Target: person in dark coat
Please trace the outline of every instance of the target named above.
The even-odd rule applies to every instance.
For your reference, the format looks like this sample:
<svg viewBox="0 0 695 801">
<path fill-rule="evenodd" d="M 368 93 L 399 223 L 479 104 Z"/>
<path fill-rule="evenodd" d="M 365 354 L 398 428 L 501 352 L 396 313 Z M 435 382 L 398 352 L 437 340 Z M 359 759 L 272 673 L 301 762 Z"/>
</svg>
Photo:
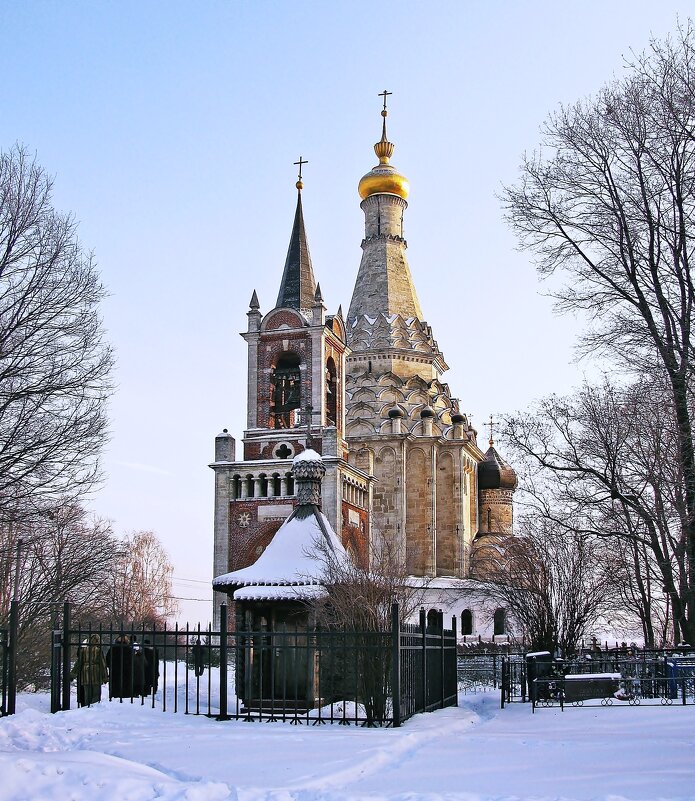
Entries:
<svg viewBox="0 0 695 801">
<path fill-rule="evenodd" d="M 108 681 L 109 675 L 105 658 L 102 651 L 100 638 L 98 634 L 92 634 L 87 642 L 83 643 L 79 649 L 77 659 L 70 673 L 70 679 L 77 680 L 78 706 L 87 706 L 100 702 L 102 685 Z"/>
<path fill-rule="evenodd" d="M 158 681 L 160 673 L 159 666 L 159 655 L 157 647 L 151 645 L 149 639 L 145 637 L 144 642 L 145 670 L 145 685 L 146 695 L 152 692 L 156 693 L 158 688 Z"/>
<path fill-rule="evenodd" d="M 133 637 L 132 649 L 133 653 L 132 666 L 132 692 L 133 696 L 139 696 L 143 697 L 149 694 L 150 691 L 146 683 L 146 658 L 144 650 L 135 637 Z"/>
<path fill-rule="evenodd" d="M 198 637 L 192 648 L 194 671 L 196 677 L 202 676 L 205 670 L 205 649 Z"/>
<path fill-rule="evenodd" d="M 107 654 L 107 663 L 110 677 L 109 690 L 111 698 L 133 698 L 133 672 L 134 652 L 128 635 L 123 634 L 118 636 Z"/>
</svg>

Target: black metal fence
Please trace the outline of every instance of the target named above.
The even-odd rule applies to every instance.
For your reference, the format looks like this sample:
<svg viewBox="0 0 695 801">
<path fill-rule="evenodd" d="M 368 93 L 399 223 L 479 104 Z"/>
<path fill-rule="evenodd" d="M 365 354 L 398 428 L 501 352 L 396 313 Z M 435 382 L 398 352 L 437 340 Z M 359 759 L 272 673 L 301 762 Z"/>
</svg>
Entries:
<svg viewBox="0 0 695 801">
<path fill-rule="evenodd" d="M 585 674 L 579 679 L 562 677 L 541 679 L 537 678 L 531 683 L 530 694 L 533 712 L 538 708 L 558 706 L 563 710 L 567 707 L 573 708 L 584 707 L 656 706 L 686 705 L 695 703 L 695 679 L 689 676 L 677 675 L 662 677 L 615 679 L 614 683 L 603 681 L 603 685 L 609 685 L 608 691 L 603 691 L 599 688 L 591 689 L 592 679 L 590 674 Z M 593 674 L 601 676 L 609 674 Z"/>
<path fill-rule="evenodd" d="M 497 652 L 463 653 L 459 651 L 457 662 L 458 690 L 463 693 L 487 691 L 501 687 L 504 654 Z"/>
<path fill-rule="evenodd" d="M 396 608 L 392 625 L 395 663 L 393 686 L 400 688 L 400 692 L 394 695 L 398 706 L 393 718 L 395 725 L 417 713 L 457 705 L 457 672 L 456 617 L 452 618 L 452 629 L 444 629 L 442 612 L 431 615 L 429 626 L 424 610 L 420 610 L 419 624 L 399 624 Z"/>
<path fill-rule="evenodd" d="M 9 643 L 8 644 L 9 633 L 9 629 L 0 629 L 0 717 L 7 714 L 8 675 L 8 671 Z"/>
<path fill-rule="evenodd" d="M 501 707 L 509 703 L 530 701 L 534 705 L 611 706 L 625 703 L 635 706 L 645 703 L 661 703 L 670 707 L 678 697 L 683 704 L 695 702 L 695 656 L 690 648 L 663 650 L 641 650 L 588 653 L 567 660 L 540 656 L 530 662 L 526 656 L 520 654 L 503 657 L 501 668 Z"/>
<path fill-rule="evenodd" d="M 72 624 L 68 604 L 64 605 L 62 630 L 54 630 L 51 666 L 51 711 L 70 709 L 72 677 L 77 677 L 79 703 L 93 704 L 97 698 L 81 686 L 90 640 L 99 642 L 95 655 L 101 652 L 109 672 L 108 700 L 146 705 L 163 710 L 211 716 L 219 719 L 278 720 L 294 723 L 381 726 L 398 726 L 414 714 L 457 704 L 455 619 L 450 630 L 444 629 L 442 613 L 420 614 L 419 625 L 401 624 L 397 604 L 393 607 L 390 632 L 361 632 L 280 625 L 270 630 L 266 628 L 227 630 L 227 607 L 221 606 L 221 630 L 181 628 L 111 627 Z"/>
</svg>

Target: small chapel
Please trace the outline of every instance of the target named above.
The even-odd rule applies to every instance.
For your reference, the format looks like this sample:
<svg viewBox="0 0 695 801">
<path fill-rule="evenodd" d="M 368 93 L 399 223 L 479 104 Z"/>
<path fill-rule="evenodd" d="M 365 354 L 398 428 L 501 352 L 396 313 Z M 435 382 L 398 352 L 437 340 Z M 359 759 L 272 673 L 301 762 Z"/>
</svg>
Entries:
<svg viewBox="0 0 695 801">
<path fill-rule="evenodd" d="M 415 580 L 427 577 L 434 605 L 460 617 L 462 635 L 493 637 L 505 635 L 504 610 L 478 611 L 466 596 L 466 586 L 474 584 L 501 539 L 512 535 L 516 474 L 495 449 L 491 431 L 486 453 L 478 445 L 476 432 L 443 378 L 448 365 L 419 302 L 406 254 L 405 223 L 410 183 L 391 163 L 395 145 L 387 137 L 387 92 L 383 93 L 381 137 L 373 148 L 379 162 L 360 179 L 358 187 L 365 224 L 361 259 L 346 317 L 340 306 L 330 315 L 312 265 L 302 209 L 302 158 L 298 161 L 297 206 L 275 306 L 264 312 L 254 289 L 247 314 L 247 420 L 239 459 L 235 440 L 226 429 L 215 438 L 214 569 L 215 578 L 254 565 L 298 503 L 292 469 L 293 459 L 307 449 L 320 454 L 326 471 L 321 486 L 321 509 L 348 555 L 366 568 L 379 545 L 386 542 Z M 215 610 L 226 597 L 215 592 Z"/>
</svg>

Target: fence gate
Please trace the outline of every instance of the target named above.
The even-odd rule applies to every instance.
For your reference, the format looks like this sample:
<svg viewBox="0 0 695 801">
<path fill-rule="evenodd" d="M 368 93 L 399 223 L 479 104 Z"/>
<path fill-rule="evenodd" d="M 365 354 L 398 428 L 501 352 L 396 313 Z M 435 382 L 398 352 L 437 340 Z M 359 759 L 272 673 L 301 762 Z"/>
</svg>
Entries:
<svg viewBox="0 0 695 801">
<path fill-rule="evenodd" d="M 528 698 L 527 676 L 526 669 L 526 661 L 523 655 L 515 656 L 503 656 L 501 664 L 501 707 L 504 708 L 505 704 L 519 702 L 526 702 Z"/>
<path fill-rule="evenodd" d="M 452 629 L 444 629 L 442 613 L 432 611 L 428 617 L 422 608 L 418 624 L 400 624 L 398 605 L 394 605 L 392 612 L 393 674 L 392 682 L 393 692 L 393 725 L 397 726 L 415 714 L 458 705 L 457 674 L 456 617 L 452 618 Z"/>
</svg>

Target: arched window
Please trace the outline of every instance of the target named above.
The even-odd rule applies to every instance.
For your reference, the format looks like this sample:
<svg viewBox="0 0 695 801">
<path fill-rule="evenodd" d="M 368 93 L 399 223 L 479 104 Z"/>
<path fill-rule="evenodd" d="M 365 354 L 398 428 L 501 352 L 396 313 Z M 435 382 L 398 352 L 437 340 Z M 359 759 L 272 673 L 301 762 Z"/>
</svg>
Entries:
<svg viewBox="0 0 695 801">
<path fill-rule="evenodd" d="M 494 625 L 493 634 L 496 636 L 505 634 L 506 624 L 506 611 L 502 608 L 498 608 L 494 614 Z"/>
<path fill-rule="evenodd" d="M 337 417 L 337 372 L 335 363 L 332 357 L 329 357 L 326 363 L 326 421 L 327 425 L 336 425 Z"/>
<path fill-rule="evenodd" d="M 465 609 L 461 615 L 461 635 L 471 635 L 473 631 L 472 611 L 469 609 Z"/>
<path fill-rule="evenodd" d="M 439 615 L 438 611 L 434 609 L 430 609 L 427 614 L 427 629 L 434 630 L 439 630 Z"/>
<path fill-rule="evenodd" d="M 297 411 L 302 407 L 301 388 L 300 358 L 297 354 L 290 352 L 283 352 L 271 374 L 271 426 L 277 429 L 289 428 L 294 426 L 297 421 Z"/>
</svg>

